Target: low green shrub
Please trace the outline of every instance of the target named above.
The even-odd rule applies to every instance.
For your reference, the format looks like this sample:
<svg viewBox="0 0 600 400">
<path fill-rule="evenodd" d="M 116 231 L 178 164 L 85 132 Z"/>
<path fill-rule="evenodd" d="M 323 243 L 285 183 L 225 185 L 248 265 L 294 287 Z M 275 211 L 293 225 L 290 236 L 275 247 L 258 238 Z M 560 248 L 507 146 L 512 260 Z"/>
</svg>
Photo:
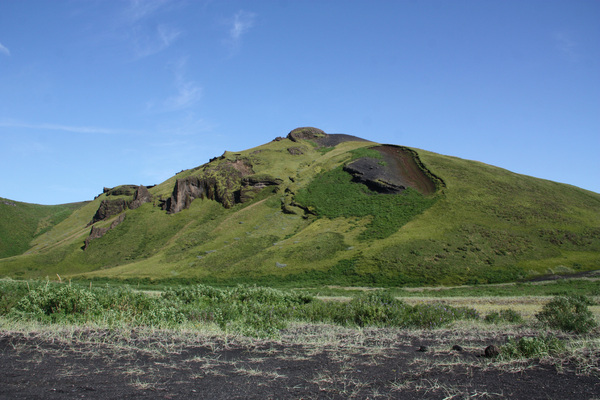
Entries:
<svg viewBox="0 0 600 400">
<path fill-rule="evenodd" d="M 52 284 L 48 284 L 36 288 L 30 291 L 14 305 L 8 316 L 51 322 L 62 320 L 85 320 L 89 319 L 100 311 L 100 307 L 97 298 L 92 292 L 69 285 L 63 285 L 57 286 Z"/>
<path fill-rule="evenodd" d="M 588 333 L 599 325 L 598 324 L 588 306 L 594 304 L 590 299 L 582 295 L 557 296 L 546 304 L 536 317 L 543 325 L 565 331 L 583 334 Z"/>
<path fill-rule="evenodd" d="M 555 337 L 541 335 L 536 337 L 523 337 L 519 339 L 510 338 L 506 344 L 500 347 L 500 355 L 502 359 L 537 358 L 557 354 L 565 350 L 565 344 Z"/>
<path fill-rule="evenodd" d="M 402 320 L 408 306 L 403 302 L 394 298 L 388 293 L 376 291 L 378 292 L 370 292 L 356 297 L 349 302 L 345 308 L 341 310 L 342 312 L 335 315 L 334 322 L 341 323 L 346 325 L 350 324 L 360 326 L 384 326 L 397 325 Z"/>
<path fill-rule="evenodd" d="M 188 304 L 198 301 L 202 299 L 219 301 L 225 298 L 225 291 L 210 286 L 202 285 L 195 285 L 193 286 L 182 286 L 175 288 L 168 288 L 163 292 L 162 297 L 167 300 L 178 301 Z"/>
<path fill-rule="evenodd" d="M 11 309 L 32 289 L 27 283 L 9 280 L 2 280 L 0 283 L 0 316 L 8 314 Z"/>
</svg>

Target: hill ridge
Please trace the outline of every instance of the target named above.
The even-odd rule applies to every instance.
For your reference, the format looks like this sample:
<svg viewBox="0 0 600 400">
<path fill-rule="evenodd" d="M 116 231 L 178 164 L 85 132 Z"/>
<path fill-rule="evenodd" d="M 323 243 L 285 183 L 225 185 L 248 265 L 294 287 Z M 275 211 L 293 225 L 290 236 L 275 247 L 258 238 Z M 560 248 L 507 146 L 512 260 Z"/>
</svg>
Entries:
<svg viewBox="0 0 600 400">
<path fill-rule="evenodd" d="M 41 234 L 28 233 L 29 241 L 12 258 L 0 258 L 0 276 L 19 277 L 67 276 L 200 280 L 207 282 L 287 282 L 301 284 L 325 281 L 332 284 L 420 285 L 503 282 L 529 278 L 546 274 L 576 273 L 600 268 L 600 195 L 575 187 L 518 174 L 486 164 L 397 145 L 381 144 L 350 135 L 328 134 L 316 128 L 304 127 L 257 147 L 237 152 L 227 152 L 200 166 L 179 173 L 156 186 L 123 185 L 104 190 L 95 200 L 62 211 L 61 219 L 54 219 Z M 19 208 L 1 203 L 0 212 L 14 219 Z M 0 226 L 0 246 L 12 235 Z M 42 218 L 33 217 L 28 224 L 36 226 Z M 399 170 L 419 179 L 405 179 Z M 87 240 L 93 230 L 96 237 Z"/>
</svg>

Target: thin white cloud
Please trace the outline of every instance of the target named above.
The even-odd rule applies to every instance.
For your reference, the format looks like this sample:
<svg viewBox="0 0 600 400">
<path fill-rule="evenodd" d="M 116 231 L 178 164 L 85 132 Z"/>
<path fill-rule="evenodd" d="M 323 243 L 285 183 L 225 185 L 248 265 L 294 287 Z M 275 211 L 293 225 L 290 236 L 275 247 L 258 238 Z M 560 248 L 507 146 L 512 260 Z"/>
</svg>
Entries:
<svg viewBox="0 0 600 400">
<path fill-rule="evenodd" d="M 164 5 L 167 4 L 167 0 L 131 0 L 129 3 L 129 7 L 125 10 L 125 14 L 127 18 L 134 22 L 135 22 L 148 17 L 153 14 Z"/>
<path fill-rule="evenodd" d="M 123 9 L 123 17 L 118 25 L 120 29 L 124 30 L 124 37 L 128 40 L 133 48 L 136 59 L 144 58 L 161 52 L 170 47 L 182 33 L 182 31 L 166 24 L 162 23 L 158 20 L 165 10 L 171 9 L 175 7 L 179 7 L 178 3 L 171 2 L 166 0 L 130 0 L 128 6 Z"/>
<path fill-rule="evenodd" d="M 241 41 L 243 35 L 245 35 L 254 25 L 256 17 L 256 13 L 241 10 L 236 13 L 231 22 L 231 26 L 229 32 L 229 42 L 234 46 L 238 46 Z"/>
<path fill-rule="evenodd" d="M 173 43 L 175 39 L 181 35 L 181 31 L 168 27 L 164 25 L 159 25 L 157 28 L 157 35 L 161 42 L 164 47 L 168 47 Z"/>
<path fill-rule="evenodd" d="M 92 134 L 117 134 L 136 133 L 136 131 L 116 129 L 112 129 L 90 126 L 77 126 L 57 124 L 45 123 L 34 124 L 25 122 L 4 120 L 0 122 L 0 127 L 13 128 L 21 128 L 26 129 L 60 131 L 73 133 Z"/>
<path fill-rule="evenodd" d="M 172 111 L 174 110 L 178 110 L 189 107 L 198 101 L 201 96 L 202 92 L 201 88 L 194 83 L 196 82 L 191 81 L 187 82 L 183 82 L 177 85 L 178 90 L 177 94 L 166 99 L 164 104 L 167 109 Z"/>
<path fill-rule="evenodd" d="M 0 43 L 0 53 L 2 53 L 8 56 L 10 56 L 10 52 L 9 49 Z"/>
<path fill-rule="evenodd" d="M 187 62 L 187 58 L 182 58 L 176 63 L 174 68 L 175 80 L 175 86 L 177 93 L 167 98 L 163 104 L 165 111 L 171 111 L 180 110 L 191 106 L 197 102 L 201 97 L 202 93 L 202 88 L 194 81 L 187 78 L 185 73 Z"/>
<path fill-rule="evenodd" d="M 146 34 L 142 32 L 144 30 L 139 27 L 133 28 L 130 36 L 135 50 L 136 58 L 143 58 L 160 52 L 166 49 L 181 35 L 182 31 L 163 25 L 158 25 L 155 32 Z"/>
</svg>

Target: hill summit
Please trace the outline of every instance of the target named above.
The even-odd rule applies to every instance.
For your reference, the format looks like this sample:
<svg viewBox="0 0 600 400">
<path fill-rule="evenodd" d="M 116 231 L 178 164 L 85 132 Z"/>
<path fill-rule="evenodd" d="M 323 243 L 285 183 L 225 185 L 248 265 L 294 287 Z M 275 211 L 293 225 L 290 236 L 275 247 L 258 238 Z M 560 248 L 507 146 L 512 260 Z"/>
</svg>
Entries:
<svg viewBox="0 0 600 400">
<path fill-rule="evenodd" d="M 328 134 L 318 128 L 302 127 L 259 147 L 237 152 L 226 152 L 201 166 L 184 171 L 155 186 L 124 185 L 105 189 L 93 202 L 49 208 L 8 201 L 0 202 L 2 220 L 21 220 L 31 228 L 19 236 L 20 250 L 7 253 L 5 243 L 16 243 L 10 225 L 0 224 L 0 276 L 20 277 L 67 276 L 191 280 L 207 282 L 307 283 L 399 285 L 453 284 L 513 281 L 541 275 L 575 273 L 597 269 L 600 264 L 600 194 L 566 185 L 517 174 L 493 166 L 398 145 L 380 144 L 347 134 Z"/>
</svg>

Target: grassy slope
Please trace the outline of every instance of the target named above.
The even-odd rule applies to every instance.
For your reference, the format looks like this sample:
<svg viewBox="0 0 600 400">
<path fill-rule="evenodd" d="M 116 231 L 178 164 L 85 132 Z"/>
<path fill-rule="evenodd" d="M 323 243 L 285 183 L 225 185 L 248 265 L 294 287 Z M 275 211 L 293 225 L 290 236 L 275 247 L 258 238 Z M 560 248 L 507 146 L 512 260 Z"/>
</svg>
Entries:
<svg viewBox="0 0 600 400">
<path fill-rule="evenodd" d="M 371 222 L 371 217 L 307 218 L 281 212 L 281 202 L 290 196 L 285 189 L 297 192 L 306 187 L 318 173 L 327 171 L 352 157 L 347 151 L 371 145 L 365 142 L 346 142 L 327 152 L 318 151 L 308 142 L 299 144 L 284 140 L 237 153 L 225 152 L 224 157 L 230 159 L 240 155 L 251 158 L 256 173 L 267 173 L 284 180 L 275 194 L 269 187 L 251 202 L 227 210 L 211 200 L 195 200 L 190 209 L 171 216 L 149 203 L 128 212 L 124 222 L 101 239 L 94 241 L 85 252 L 80 249 L 89 230 L 87 226 L 104 195 L 78 210 L 47 233 L 36 238 L 31 254 L 0 260 L 0 275 L 52 276 L 59 274 L 130 277 L 179 278 L 261 279 L 266 283 L 284 279 L 307 284 L 313 281 L 358 284 L 453 284 L 506 281 L 533 274 L 587 270 L 600 266 L 600 195 L 574 187 L 520 175 L 484 164 L 417 150 L 422 160 L 432 172 L 443 179 L 446 185 L 435 204 L 391 235 L 381 240 L 364 240 L 361 236 Z M 155 196 L 169 197 L 176 179 L 194 174 L 195 170 L 187 170 L 149 190 Z M 305 154 L 292 156 L 286 151 L 289 146 L 301 147 Z M 111 220 L 98 223 L 107 226 Z"/>
<path fill-rule="evenodd" d="M 443 178 L 447 186 L 441 199 L 423 214 L 406 225 L 390 238 L 373 244 L 370 253 L 361 259 L 361 272 L 384 276 L 397 283 L 432 284 L 478 283 L 508 281 L 535 274 L 597 269 L 600 264 L 600 195 L 570 186 L 516 174 L 499 168 L 472 161 L 443 156 L 419 150 L 420 157 L 433 173 Z M 572 235 L 573 241 L 561 239 L 565 234 Z"/>
<path fill-rule="evenodd" d="M 64 220 L 75 210 L 81 207 L 83 203 L 77 203 L 51 206 L 16 202 L 0 198 L 0 258 L 8 257 L 18 255 L 27 251 L 31 246 L 32 241 L 36 238 L 52 229 L 52 227 Z"/>
</svg>

